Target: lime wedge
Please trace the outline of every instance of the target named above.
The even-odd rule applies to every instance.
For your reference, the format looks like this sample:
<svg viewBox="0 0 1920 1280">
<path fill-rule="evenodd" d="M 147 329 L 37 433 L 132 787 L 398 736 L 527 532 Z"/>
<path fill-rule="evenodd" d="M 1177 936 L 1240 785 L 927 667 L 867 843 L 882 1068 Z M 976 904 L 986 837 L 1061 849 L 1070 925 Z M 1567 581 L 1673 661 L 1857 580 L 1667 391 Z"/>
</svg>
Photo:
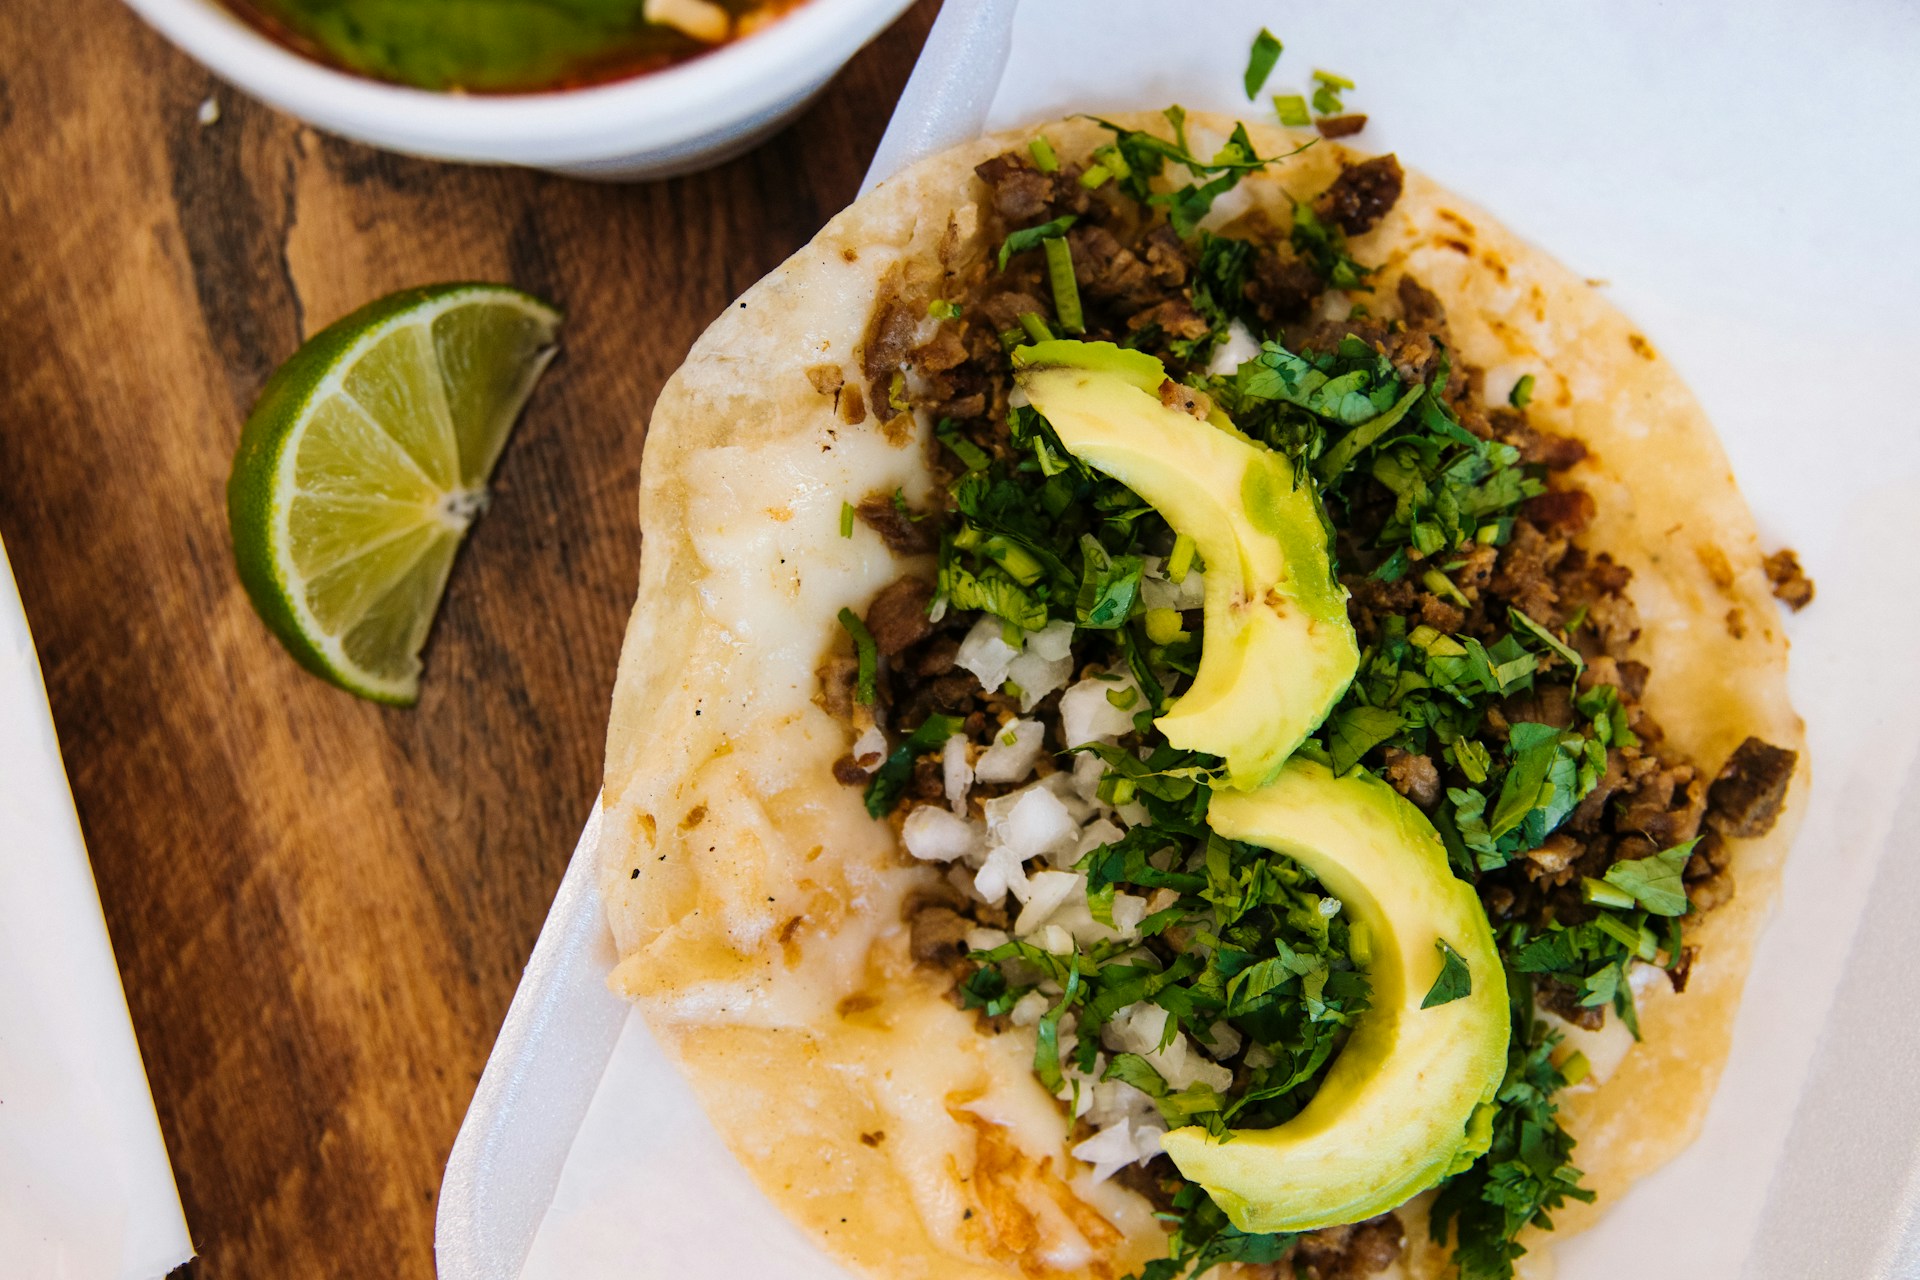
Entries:
<svg viewBox="0 0 1920 1280">
<path fill-rule="evenodd" d="M 314 335 L 270 378 L 244 428 L 228 482 L 228 513 L 239 575 L 260 615 L 302 665 L 338 686 L 377 701 L 403 705 L 415 702 L 424 645 L 462 538 L 487 501 L 486 483 L 521 409 L 554 352 L 560 312 L 534 296 L 497 284 L 449 284 L 402 291 L 367 305 Z"/>
</svg>

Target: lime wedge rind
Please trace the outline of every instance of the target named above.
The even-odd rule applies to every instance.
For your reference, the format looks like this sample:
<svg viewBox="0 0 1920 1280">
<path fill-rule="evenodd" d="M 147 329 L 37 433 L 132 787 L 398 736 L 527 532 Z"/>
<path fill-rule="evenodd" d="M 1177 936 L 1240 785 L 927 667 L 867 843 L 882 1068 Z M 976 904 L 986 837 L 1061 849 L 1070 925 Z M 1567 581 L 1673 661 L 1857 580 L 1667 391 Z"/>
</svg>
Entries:
<svg viewBox="0 0 1920 1280">
<path fill-rule="evenodd" d="M 240 576 L 258 612 L 301 665 L 325 679 L 375 701 L 405 706 L 416 700 L 422 648 L 465 530 L 485 504 L 487 476 L 538 377 L 551 361 L 560 312 L 537 298 L 497 284 L 456 284 L 407 290 L 372 303 L 315 335 L 270 378 L 244 430 L 228 486 L 229 515 Z M 496 353 L 518 367 L 488 372 L 490 386 L 452 390 L 444 381 L 473 371 L 441 369 L 436 324 L 445 316 L 449 325 L 486 328 L 494 317 L 523 340 Z M 473 466 L 471 443 L 456 433 L 452 406 L 458 394 L 470 405 L 477 394 L 490 412 L 483 467 Z M 385 374 L 411 384 L 396 392 L 353 374 L 370 352 Z M 431 378 L 395 359 L 410 350 L 430 362 Z M 328 425 L 303 460 L 310 425 L 324 416 Z M 400 543 L 417 543 L 417 556 L 393 555 Z M 432 421 L 394 421 L 403 408 Z M 367 580 L 347 583 L 357 562 Z M 341 526 L 329 540 L 329 521 Z"/>
</svg>

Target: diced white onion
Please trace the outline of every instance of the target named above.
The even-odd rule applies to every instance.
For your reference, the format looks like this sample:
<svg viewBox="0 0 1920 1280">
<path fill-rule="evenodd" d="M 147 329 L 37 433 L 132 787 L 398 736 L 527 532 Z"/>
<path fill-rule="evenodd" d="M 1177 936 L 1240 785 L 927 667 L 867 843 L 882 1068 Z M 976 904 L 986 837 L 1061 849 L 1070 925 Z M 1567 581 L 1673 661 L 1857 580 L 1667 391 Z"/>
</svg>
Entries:
<svg viewBox="0 0 1920 1280">
<path fill-rule="evenodd" d="M 1009 940 L 1009 936 L 1005 931 L 983 927 L 976 927 L 968 932 L 965 939 L 967 945 L 970 950 L 991 950 L 1004 944 Z"/>
<path fill-rule="evenodd" d="M 912 808 L 903 824 L 901 836 L 909 854 L 926 861 L 950 862 L 984 849 L 986 836 L 984 824 L 964 819 L 937 805 L 923 804 Z"/>
<path fill-rule="evenodd" d="M 1104 818 L 1097 820 L 1083 828 L 1073 851 L 1074 862 L 1096 848 L 1122 839 L 1124 833 L 1116 824 Z"/>
<path fill-rule="evenodd" d="M 986 691 L 991 692 L 999 689 L 1007 681 L 1009 666 L 1019 650 L 1006 643 L 1002 633 L 1003 624 L 997 617 L 986 615 L 976 622 L 961 643 L 956 654 L 956 664 L 974 674 Z"/>
<path fill-rule="evenodd" d="M 877 725 L 870 725 L 856 739 L 852 747 L 851 755 L 858 766 L 870 773 L 877 769 L 886 758 L 888 747 L 886 737 Z"/>
<path fill-rule="evenodd" d="M 1071 848 L 1079 834 L 1079 827 L 1065 804 L 1047 787 L 1035 785 L 996 799 L 987 806 L 990 845 L 1003 846 L 1019 861 L 1044 856 L 1053 851 Z"/>
<path fill-rule="evenodd" d="M 1143 1002 L 1122 1009 L 1103 1029 L 1103 1042 L 1116 1051 L 1134 1052 L 1146 1058 L 1174 1090 L 1183 1089 L 1196 1082 L 1203 1082 L 1223 1091 L 1231 1084 L 1231 1072 L 1194 1052 L 1187 1036 L 1177 1032 L 1163 1049 L 1159 1046 L 1166 1027 L 1167 1012 L 1157 1006 Z"/>
<path fill-rule="evenodd" d="M 970 761 L 968 741 L 964 734 L 956 733 L 949 736 L 942 749 L 942 763 L 945 794 L 954 813 L 963 816 L 967 813 L 967 798 L 974 780 L 974 772 Z"/>
<path fill-rule="evenodd" d="M 1215 231 L 1245 214 L 1254 207 L 1255 195 L 1248 184 L 1243 183 L 1220 194 L 1212 203 L 1197 224 L 1202 230 Z M 1206 144 L 1195 142 L 1197 154 Z"/>
<path fill-rule="evenodd" d="M 1233 320 L 1229 327 L 1227 340 L 1216 349 L 1208 364 L 1208 373 L 1216 375 L 1232 374 L 1242 364 L 1260 354 L 1261 344 L 1241 321 Z"/>
<path fill-rule="evenodd" d="M 1202 1049 L 1216 1060 L 1224 1060 L 1231 1057 L 1238 1052 L 1243 1043 L 1243 1038 L 1239 1032 L 1224 1022 L 1216 1022 L 1208 1029 L 1213 1041 L 1212 1049 Z"/>
<path fill-rule="evenodd" d="M 978 900 L 985 901 L 975 888 L 976 871 L 966 862 L 948 864 L 946 875 L 947 881 L 964 897 L 971 896 Z"/>
<path fill-rule="evenodd" d="M 1066 808 L 1077 824 L 1083 824 L 1094 815 L 1094 807 L 1081 797 L 1071 775 L 1061 772 L 1056 772 L 1041 779 L 1039 784 L 1049 790 Z"/>
<path fill-rule="evenodd" d="M 1127 1165 L 1149 1159 L 1161 1151 L 1164 1128 L 1157 1115 L 1144 1115 L 1118 1119 L 1104 1127 L 1092 1137 L 1074 1147 L 1071 1154 L 1093 1166 L 1093 1179 L 1102 1182 Z"/>
<path fill-rule="evenodd" d="M 1093 1102 L 1088 1113 L 1089 1121 L 1098 1127 L 1104 1127 L 1117 1121 L 1156 1112 L 1153 1100 L 1148 1094 L 1120 1080 L 1098 1082 L 1093 1091 Z"/>
<path fill-rule="evenodd" d="M 1084 876 L 1072 872 L 1052 870 L 1034 872 L 1029 878 L 1029 895 L 1014 927 L 1014 935 L 1024 937 L 1033 933 L 1049 920 L 1058 908 L 1076 895 L 1084 897 L 1086 881 Z"/>
<path fill-rule="evenodd" d="M 1146 556 L 1141 589 L 1141 604 L 1147 608 L 1171 608 L 1179 611 L 1203 607 L 1205 596 L 1205 579 L 1203 569 L 1191 566 L 1181 582 L 1175 584 L 1166 575 L 1164 563 L 1159 557 Z"/>
<path fill-rule="evenodd" d="M 1002 727 L 996 734 L 992 743 L 974 764 L 974 778 L 983 783 L 1012 783 L 1022 781 L 1032 773 L 1044 748 L 1044 727 L 1039 720 L 1017 719 Z"/>
<path fill-rule="evenodd" d="M 1009 1012 L 1010 1021 L 1016 1026 L 1026 1027 L 1036 1025 L 1047 1011 L 1051 1002 L 1047 996 L 1038 991 L 1030 991 L 1019 999 Z"/>
<path fill-rule="evenodd" d="M 1075 944 L 1071 935 L 1064 929 L 1056 925 L 1049 925 L 1038 931 L 1033 940 L 1034 944 L 1051 954 L 1060 955 L 1071 955 L 1075 949 Z M 1063 1043 L 1063 1055 L 1065 1050 Z"/>
<path fill-rule="evenodd" d="M 1064 743 L 1069 747 L 1095 742 L 1111 742 L 1133 728 L 1133 714 L 1141 708 L 1137 699 L 1126 709 L 1115 706 L 1108 694 L 1126 702 L 1128 691 L 1137 690 L 1130 672 L 1122 672 L 1115 678 L 1092 677 L 1079 681 L 1067 689 L 1059 702 Z"/>
<path fill-rule="evenodd" d="M 1138 1158 L 1132 1136 L 1130 1120 L 1123 1119 L 1108 1126 L 1072 1149 L 1072 1156 L 1094 1166 L 1093 1178 L 1096 1182 L 1103 1181 Z"/>
<path fill-rule="evenodd" d="M 1076 793 L 1088 804 L 1097 803 L 1098 786 L 1106 771 L 1106 766 L 1096 753 L 1089 752 L 1075 754 L 1071 777 Z"/>
<path fill-rule="evenodd" d="M 1073 623 L 1063 620 L 1050 621 L 1042 630 L 1025 633 L 1025 649 L 1048 662 L 1070 658 L 1072 637 L 1075 629 Z"/>
<path fill-rule="evenodd" d="M 1074 663 L 1071 657 L 1048 659 L 1028 649 L 1013 659 L 1009 666 L 1009 677 L 1020 689 L 1020 704 L 1023 712 L 1029 712 L 1047 696 L 1063 686 L 1071 675 Z"/>
<path fill-rule="evenodd" d="M 997 904 L 1003 901 L 1010 889 L 1023 898 L 1027 887 L 1026 877 L 1020 856 L 1005 847 L 991 847 L 974 880 L 974 891 L 988 904 Z"/>
<path fill-rule="evenodd" d="M 1632 1034 L 1618 1016 L 1607 1016 L 1598 1030 L 1588 1030 L 1570 1022 L 1536 1004 L 1534 1015 L 1564 1037 L 1554 1056 L 1563 1063 L 1576 1050 L 1585 1056 L 1589 1065 L 1588 1079 L 1595 1085 L 1604 1084 L 1616 1071 L 1635 1043 Z"/>
<path fill-rule="evenodd" d="M 1139 896 L 1125 893 L 1116 893 L 1113 898 L 1111 914 L 1115 929 L 1124 937 L 1130 938 L 1137 933 L 1139 925 L 1146 915 L 1147 900 Z"/>
</svg>

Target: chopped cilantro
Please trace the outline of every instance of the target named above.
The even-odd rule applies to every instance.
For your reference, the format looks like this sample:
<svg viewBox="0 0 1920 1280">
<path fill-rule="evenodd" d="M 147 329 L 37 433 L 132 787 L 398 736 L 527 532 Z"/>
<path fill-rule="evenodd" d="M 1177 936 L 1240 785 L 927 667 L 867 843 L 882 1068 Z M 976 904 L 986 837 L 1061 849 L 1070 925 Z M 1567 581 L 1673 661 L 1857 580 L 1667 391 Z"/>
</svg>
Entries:
<svg viewBox="0 0 1920 1280">
<path fill-rule="evenodd" d="M 1114 629 L 1125 624 L 1132 612 L 1139 593 L 1145 563 L 1139 555 L 1111 555 L 1092 534 L 1082 536 L 1083 570 L 1076 598 L 1075 620 L 1078 626 L 1093 629 Z"/>
<path fill-rule="evenodd" d="M 1267 29 L 1263 27 L 1253 41 L 1243 79 L 1246 96 L 1249 102 L 1254 101 L 1270 75 L 1283 50 L 1283 43 Z"/>
<path fill-rule="evenodd" d="M 1294 205 L 1291 244 L 1331 286 L 1345 290 L 1364 288 L 1364 280 L 1373 271 L 1356 262 L 1347 252 L 1345 234 L 1338 225 L 1323 222 L 1309 204 L 1301 202 Z"/>
<path fill-rule="evenodd" d="M 1070 246 L 1067 240 L 1061 237 L 1052 237 L 1041 242 L 1047 262 L 1056 315 L 1063 330 L 1070 334 L 1082 334 L 1085 330 Z"/>
<path fill-rule="evenodd" d="M 1559 1124 L 1553 1095 L 1569 1083 L 1550 1058 L 1561 1037 L 1532 1017 L 1530 985 L 1524 979 L 1510 985 L 1516 1013 L 1507 1071 L 1498 1093 L 1488 1150 L 1466 1170 L 1445 1181 L 1432 1206 L 1429 1230 L 1436 1244 L 1455 1238 L 1454 1258 L 1462 1280 L 1511 1280 L 1514 1261 L 1526 1252 L 1516 1238 L 1529 1223 L 1551 1228 L 1550 1214 L 1570 1199 L 1592 1202 L 1595 1193 L 1579 1186 L 1581 1173 L 1569 1160 L 1576 1143 Z"/>
<path fill-rule="evenodd" d="M 1685 914 L 1689 907 L 1682 876 L 1697 840 L 1696 838 L 1647 858 L 1615 862 L 1605 873 L 1605 882 L 1628 895 L 1643 908 L 1655 915 L 1673 917 Z"/>
<path fill-rule="evenodd" d="M 1034 226 L 1017 230 L 1009 234 L 998 252 L 997 267 L 1004 271 L 1012 256 L 1036 248 L 1047 239 L 1063 235 L 1077 220 L 1076 215 L 1068 214 Z"/>
<path fill-rule="evenodd" d="M 1344 109 L 1340 93 L 1355 88 L 1354 82 L 1342 76 L 1316 68 L 1312 74 L 1316 85 L 1312 100 L 1314 110 L 1321 115 L 1340 115 Z"/>
<path fill-rule="evenodd" d="M 1445 573 L 1438 569 L 1428 569 L 1421 574 L 1421 581 L 1431 593 L 1443 599 L 1448 600 L 1464 608 L 1469 607 L 1470 603 L 1467 598 Z"/>
<path fill-rule="evenodd" d="M 862 704 L 871 705 L 877 701 L 876 679 L 877 669 L 877 649 L 873 636 L 862 619 L 849 608 L 842 607 L 837 616 L 854 643 L 858 665 L 854 698 Z M 843 528 L 848 518 L 843 510 Z"/>
<path fill-rule="evenodd" d="M 1169 1240 L 1169 1256 L 1149 1262 L 1132 1280 L 1177 1280 L 1182 1276 L 1197 1280 L 1222 1264 L 1239 1263 L 1257 1266 L 1280 1263 L 1296 1239 L 1292 1234 L 1245 1233 L 1232 1226 L 1227 1217 L 1197 1184 L 1185 1183 L 1174 1197 L 1173 1212 L 1157 1215 L 1175 1226 Z"/>
<path fill-rule="evenodd" d="M 1465 959 L 1441 937 L 1434 942 L 1442 957 L 1442 968 L 1420 1005 L 1422 1009 L 1429 1009 L 1464 998 L 1471 994 L 1471 976 Z"/>
<path fill-rule="evenodd" d="M 1243 125 L 1237 124 L 1227 142 L 1209 161 L 1192 152 L 1186 134 L 1184 109 L 1176 105 L 1163 112 L 1175 135 L 1171 142 L 1144 131 L 1129 130 L 1101 119 L 1097 122 L 1115 134 L 1114 152 L 1124 163 L 1124 170 L 1113 168 L 1127 194 L 1165 210 L 1175 232 L 1184 238 L 1192 236 L 1218 196 L 1233 188 L 1244 174 L 1258 170 L 1284 156 L 1259 157 Z M 1180 165 L 1202 180 L 1168 192 L 1153 192 L 1149 181 L 1163 173 L 1168 160 Z"/>
<path fill-rule="evenodd" d="M 1399 713 L 1391 709 L 1360 704 L 1345 705 L 1328 720 L 1328 744 L 1334 772 L 1343 775 L 1351 771 L 1368 751 L 1391 738 L 1403 728 L 1405 721 Z"/>
<path fill-rule="evenodd" d="M 1582 901 L 1592 904 L 1610 908 L 1632 909 L 1635 905 L 1635 899 L 1631 894 L 1604 881 L 1588 877 L 1581 877 Z"/>
<path fill-rule="evenodd" d="M 991 456 L 970 441 L 959 435 L 957 426 L 949 419 L 942 419 L 935 430 L 937 439 L 958 458 L 968 472 L 983 472 L 991 466 Z"/>
<path fill-rule="evenodd" d="M 983 1010 L 988 1017 L 998 1017 L 1010 1012 L 1014 1005 L 1034 988 L 1010 984 L 999 968 L 981 967 L 969 974 L 960 984 L 963 1008 Z"/>
<path fill-rule="evenodd" d="M 1020 325 L 1030 339 L 1036 343 L 1051 340 L 1054 336 L 1043 318 L 1036 312 L 1022 312 L 1018 318 Z"/>
<path fill-rule="evenodd" d="M 1579 653 L 1525 613 L 1510 607 L 1508 611 L 1510 622 L 1517 628 L 1527 633 L 1565 661 L 1576 677 L 1585 670 L 1585 662 Z"/>
<path fill-rule="evenodd" d="M 883 818 L 892 812 L 911 777 L 913 762 L 920 755 L 940 746 L 962 726 L 959 717 L 932 714 L 891 752 L 869 782 L 865 795 L 866 809 L 872 817 Z"/>
<path fill-rule="evenodd" d="M 1081 990 L 1081 974 L 1077 952 L 1072 958 L 1068 976 L 1062 996 L 1039 1021 L 1037 1028 L 1034 1071 L 1049 1092 L 1058 1093 L 1064 1085 L 1058 1042 L 1058 1026 L 1063 1015 L 1074 1006 Z"/>
<path fill-rule="evenodd" d="M 1521 376 L 1512 387 L 1509 396 L 1509 403 L 1516 408 L 1524 408 L 1530 403 L 1535 383 L 1535 375 L 1528 373 Z"/>
</svg>

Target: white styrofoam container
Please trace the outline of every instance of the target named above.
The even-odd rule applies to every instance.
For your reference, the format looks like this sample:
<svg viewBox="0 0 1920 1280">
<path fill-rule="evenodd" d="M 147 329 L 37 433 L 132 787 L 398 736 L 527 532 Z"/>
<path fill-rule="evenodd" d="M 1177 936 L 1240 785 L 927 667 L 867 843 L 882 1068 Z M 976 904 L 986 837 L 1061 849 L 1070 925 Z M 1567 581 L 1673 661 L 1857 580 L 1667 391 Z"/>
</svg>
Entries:
<svg viewBox="0 0 1920 1280">
<path fill-rule="evenodd" d="M 1754 974 L 1774 994 L 1792 987 L 1796 954 L 1823 947 L 1824 977 L 1809 982 L 1791 1035 L 1764 1021 L 1780 1009 L 1744 1012 L 1728 1076 L 1701 1146 L 1628 1197 L 1609 1219 L 1666 1245 L 1681 1231 L 1740 1235 L 1735 1245 L 1676 1252 L 1668 1265 L 1644 1273 L 1697 1280 L 1920 1277 L 1920 1093 L 1920 1017 L 1920 973 L 1909 923 L 1920 910 L 1920 861 L 1879 855 L 1920 822 L 1914 732 L 1891 721 L 1920 705 L 1920 682 L 1892 679 L 1878 702 L 1832 698 L 1837 630 L 1878 635 L 1883 602 L 1841 572 L 1856 553 L 1861 511 L 1898 499 L 1900 476 L 1920 485 L 1920 456 L 1911 448 L 1883 460 L 1891 490 L 1837 490 L 1814 464 L 1784 463 L 1739 435 L 1742 391 L 1713 384 L 1714 362 L 1703 356 L 1701 391 L 1722 421 L 1729 448 L 1766 527 L 1786 475 L 1838 509 L 1790 531 L 1806 554 L 1826 548 L 1835 559 L 1811 562 L 1829 612 L 1811 611 L 1797 637 L 1809 646 L 1794 670 L 1796 695 L 1814 730 L 1816 790 L 1809 829 L 1823 845 L 1847 844 L 1846 850 L 1808 850 L 1808 834 L 1788 871 L 1787 894 L 1817 893 L 1827 872 L 1807 859 L 1839 855 L 1847 891 L 1828 907 L 1790 911 L 1763 943 Z M 614 957 L 593 877 L 597 807 L 565 876 L 448 1163 L 439 1210 L 437 1250 L 442 1280 L 517 1280 L 615 1048 L 653 1057 L 644 1070 L 672 1075 L 638 1022 L 603 986 Z M 1045 46 L 1016 49 L 1016 23 L 1044 21 L 1012 0 L 949 0 L 930 36 L 868 175 L 867 186 L 910 162 L 1003 121 L 1007 83 L 1047 76 Z M 1703 1179 L 1745 1106 L 1780 1106 L 1782 1085 L 1742 1093 L 1767 1070 L 1755 1060 L 1795 1052 L 1792 1081 L 1807 1080 L 1777 1162 L 1720 1186 Z M 1920 52 L 1920 24 L 1898 6 L 1868 4 L 1853 11 L 1889 25 L 1886 65 L 1863 65 L 1858 90 L 1895 100 L 1885 75 L 1899 49 Z M 749 1241 L 729 1256 L 756 1258 L 768 1276 L 829 1275 L 818 1255 Z M 1862 769 L 1877 770 L 1882 790 L 1907 796 L 1898 822 L 1885 802 L 1873 818 L 1849 824 L 1848 808 Z M 1490 179 L 1441 147 L 1410 144 L 1407 152 L 1464 190 L 1481 191 Z M 1571 204 L 1553 211 L 1603 267 L 1625 250 L 1605 241 L 1605 225 Z M 1564 1275 L 1603 1274 L 1599 1252 L 1616 1246 L 1601 1229 L 1562 1252 Z M 1753 52 L 1719 30 L 1719 46 L 1762 67 L 1806 40 L 1771 29 Z M 1627 297 L 1658 339 L 1703 319 L 1699 313 L 1661 312 L 1668 299 Z M 1097 85 L 1068 79 L 1040 107 L 1110 108 Z M 1493 21 L 1522 28 L 1521 41 L 1551 39 L 1554 18 L 1505 6 Z M 1869 766 L 1835 748 L 1856 720 L 1883 747 Z M 1885 232 L 1877 268 L 1920 282 L 1912 256 L 1897 261 L 1901 237 Z M 1420 21 L 1373 7 L 1328 5 L 1348 24 Z M 1889 183 L 1920 196 L 1920 167 L 1910 146 L 1888 161 L 1907 164 Z M 1646 0 L 1621 19 L 1631 40 L 1634 21 L 1686 22 Z M 663 1253 L 659 1262 L 618 1274 L 691 1274 Z M 1904 505 L 1873 527 L 1920 532 Z M 1772 0 L 1753 9 L 1761 22 L 1798 12 L 1783 0 Z M 1708 322 L 1735 338 L 1722 300 L 1708 299 Z M 1610 13 L 1589 15 L 1585 40 L 1607 40 Z M 1920 436 L 1912 411 L 1898 408 L 1885 427 Z M 1603 138 L 1595 121 L 1590 151 L 1631 147 L 1631 139 Z M 1389 37 L 1362 28 L 1340 47 L 1359 49 Z M 1897 661 L 1901 646 L 1891 641 L 1860 661 Z M 752 1196 L 738 1176 L 712 1196 Z M 1756 207 L 1751 220 L 1771 235 L 1773 211 Z M 1815 1020 L 1825 1023 L 1809 1068 L 1805 1062 Z M 1104 90 L 1106 98 L 1142 96 L 1137 85 Z M 605 1105 L 629 1109 L 643 1104 L 629 1092 Z M 1116 9 L 1147 11 L 1145 0 L 1112 0 Z M 683 1087 L 658 1108 L 691 1105 Z M 1410 33 L 1436 48 L 1445 31 Z M 1282 61 L 1282 75 L 1305 79 L 1302 66 Z M 674 1139 L 712 1145 L 711 1130 Z M 1688 52 L 1648 48 L 1649 61 Z M 1315 56 L 1348 58 L 1323 41 Z M 1820 781 L 1845 773 L 1837 795 Z M 1145 90 L 1180 96 L 1178 82 Z M 1920 341 L 1920 329 L 1907 319 L 1902 334 Z M 721 1267 L 691 1272 L 700 1277 L 732 1274 Z M 1034 94 L 1012 96 L 1038 113 Z M 1914 606 L 1902 605 L 1901 625 L 1914 620 Z M 1497 111 L 1498 96 L 1488 89 L 1486 111 Z"/>
</svg>

